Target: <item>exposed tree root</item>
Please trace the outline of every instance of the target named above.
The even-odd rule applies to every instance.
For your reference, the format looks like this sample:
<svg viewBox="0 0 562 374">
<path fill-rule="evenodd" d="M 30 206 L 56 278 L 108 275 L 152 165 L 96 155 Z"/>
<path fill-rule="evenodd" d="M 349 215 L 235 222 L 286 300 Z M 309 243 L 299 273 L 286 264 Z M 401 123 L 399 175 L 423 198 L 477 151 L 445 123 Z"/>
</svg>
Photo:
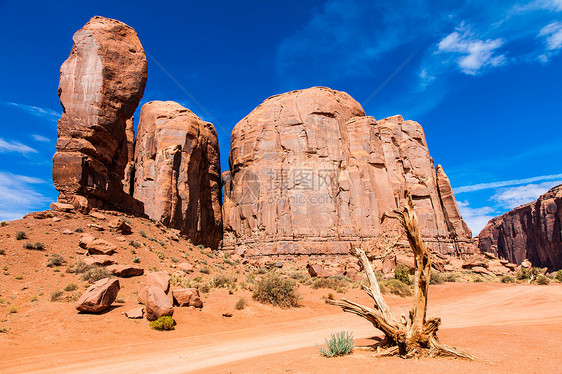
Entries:
<svg viewBox="0 0 562 374">
<path fill-rule="evenodd" d="M 363 286 L 366 292 L 374 301 L 374 305 L 371 309 L 344 298 L 340 300 L 325 300 L 329 304 L 341 307 L 344 312 L 352 313 L 366 319 L 385 334 L 384 338 L 372 348 L 379 357 L 392 356 L 399 356 L 403 358 L 436 357 L 453 357 L 473 360 L 477 358 L 453 347 L 439 343 L 437 332 L 441 322 L 440 318 L 433 318 L 426 321 L 427 301 L 431 269 L 430 252 L 422 239 L 410 194 L 406 192 L 406 206 L 400 210 L 393 210 L 392 214 L 385 214 L 382 218 L 398 219 L 403 227 L 414 255 L 415 272 L 414 277 L 414 303 L 411 311 L 399 320 L 395 318 L 382 296 L 379 285 L 373 270 L 371 262 L 363 249 L 351 246 L 350 253 L 359 259 L 369 281 L 369 286 Z"/>
</svg>

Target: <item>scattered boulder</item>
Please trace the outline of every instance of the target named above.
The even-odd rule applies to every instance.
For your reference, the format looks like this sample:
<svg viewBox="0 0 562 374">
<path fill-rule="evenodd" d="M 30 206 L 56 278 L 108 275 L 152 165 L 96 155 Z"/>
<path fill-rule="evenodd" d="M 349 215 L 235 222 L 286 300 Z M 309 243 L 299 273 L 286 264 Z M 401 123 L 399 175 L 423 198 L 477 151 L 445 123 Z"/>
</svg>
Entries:
<svg viewBox="0 0 562 374">
<path fill-rule="evenodd" d="M 456 270 L 459 270 L 463 268 L 464 261 L 461 259 L 453 257 L 450 257 L 448 260 L 449 264 Z"/>
<path fill-rule="evenodd" d="M 169 292 L 170 285 L 170 281 L 171 277 L 168 273 L 164 271 L 159 271 L 161 272 L 156 272 L 148 273 L 145 277 L 143 281 L 143 285 L 156 285 L 162 289 L 165 293 Z"/>
<path fill-rule="evenodd" d="M 110 255 L 114 253 L 117 248 L 115 245 L 108 242 L 102 239 L 96 238 L 90 235 L 86 234 L 87 235 L 83 235 L 79 242 L 80 247 L 87 249 L 90 254 L 106 255 Z"/>
<path fill-rule="evenodd" d="M 118 232 L 122 234 L 129 235 L 132 231 L 132 227 L 124 220 L 120 218 L 118 218 L 109 223 L 109 227 Z"/>
<path fill-rule="evenodd" d="M 202 244 L 213 249 L 217 249 L 222 238 L 221 190 L 220 161 L 217 133 L 213 125 L 202 120 L 189 110 L 174 102 L 151 101 L 142 106 L 135 149 L 134 197 L 144 203 L 145 214 L 150 218 L 162 223 L 166 226 L 178 229 L 195 244 Z"/>
<path fill-rule="evenodd" d="M 144 274 L 144 269 L 138 266 L 132 265 L 111 265 L 106 268 L 113 273 L 113 275 L 120 277 L 124 277 L 124 278 L 136 276 L 140 276 Z"/>
<path fill-rule="evenodd" d="M 462 268 L 467 269 L 471 269 L 475 267 L 479 267 L 486 268 L 487 266 L 487 262 L 482 260 L 476 259 L 469 259 L 463 263 Z"/>
<path fill-rule="evenodd" d="M 58 133 L 57 150 L 53 158 L 53 181 L 59 193 L 58 202 L 71 204 L 77 209 L 87 213 L 91 208 L 110 209 L 142 213 L 142 205 L 122 190 L 125 176 L 125 167 L 132 157 L 129 153 L 128 140 L 126 134 L 127 121 L 131 118 L 143 95 L 147 77 L 147 63 L 145 53 L 134 29 L 119 21 L 96 16 L 72 36 L 74 43 L 69 56 L 60 69 L 59 95 L 64 111 L 58 122 Z"/>
<path fill-rule="evenodd" d="M 71 230 L 67 229 L 63 231 L 62 234 L 65 235 L 71 235 L 75 233 Z"/>
<path fill-rule="evenodd" d="M 330 273 L 324 269 L 321 265 L 317 264 L 307 264 L 306 268 L 308 272 L 311 277 L 326 278 L 330 276 Z"/>
<path fill-rule="evenodd" d="M 50 209 L 54 211 L 66 212 L 70 212 L 74 210 L 74 206 L 70 204 L 55 202 L 54 202 L 50 204 Z"/>
<path fill-rule="evenodd" d="M 97 224 L 88 224 L 88 227 L 94 230 L 99 231 L 105 231 L 104 227 L 101 226 Z"/>
<path fill-rule="evenodd" d="M 199 290 L 196 288 L 188 288 L 186 289 L 178 289 L 172 290 L 173 302 L 175 306 L 183 307 L 190 306 L 197 308 L 203 308 L 203 303 L 200 297 Z"/>
<path fill-rule="evenodd" d="M 488 252 L 484 252 L 483 255 L 489 259 L 490 259 L 494 260 L 497 259 L 496 255 L 494 253 Z"/>
<path fill-rule="evenodd" d="M 98 313 L 110 307 L 115 300 L 120 289 L 119 279 L 104 278 L 91 285 L 80 298 L 76 303 L 76 310 L 83 312 Z"/>
<path fill-rule="evenodd" d="M 526 259 L 521 262 L 521 267 L 527 269 L 533 268 L 532 267 L 532 263 L 528 260 Z"/>
<path fill-rule="evenodd" d="M 94 256 L 89 256 L 82 259 L 82 263 L 83 262 L 88 265 L 92 265 L 104 267 L 112 265 L 114 265 L 116 262 L 106 255 L 92 255 Z"/>
<path fill-rule="evenodd" d="M 190 273 L 194 272 L 195 269 L 194 266 L 189 263 L 183 262 L 185 263 L 180 263 L 176 265 L 176 268 L 186 273 Z"/>
<path fill-rule="evenodd" d="M 99 220 L 106 220 L 106 217 L 102 214 L 98 212 L 94 211 L 92 211 L 88 214 L 91 216 Z"/>
<path fill-rule="evenodd" d="M 138 307 L 136 307 L 128 311 L 123 313 L 127 318 L 132 319 L 142 319 L 144 316 L 144 307 L 140 306 Z"/>
<path fill-rule="evenodd" d="M 478 274 L 487 275 L 491 275 L 493 276 L 494 274 L 485 268 L 481 266 L 475 266 L 471 268 L 471 271 Z"/>
<path fill-rule="evenodd" d="M 172 316 L 174 312 L 172 303 L 164 291 L 159 285 L 153 284 L 142 287 L 138 294 L 138 299 L 139 303 L 144 304 L 146 308 L 146 313 L 148 321 L 153 321 L 163 316 Z"/>
<path fill-rule="evenodd" d="M 57 223 L 55 222 L 60 222 L 61 220 L 61 218 L 59 217 L 53 217 L 52 220 L 52 222 Z"/>
</svg>

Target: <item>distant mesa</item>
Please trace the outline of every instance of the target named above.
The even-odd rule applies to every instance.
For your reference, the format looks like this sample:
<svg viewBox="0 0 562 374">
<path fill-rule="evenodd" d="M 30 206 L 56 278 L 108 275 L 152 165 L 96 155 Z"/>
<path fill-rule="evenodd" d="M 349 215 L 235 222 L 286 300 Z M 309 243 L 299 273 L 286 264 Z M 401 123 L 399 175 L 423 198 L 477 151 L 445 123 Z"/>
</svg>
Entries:
<svg viewBox="0 0 562 374">
<path fill-rule="evenodd" d="M 440 166 L 436 169 L 430 156 L 422 127 L 414 121 L 405 121 L 400 115 L 378 121 L 366 115 L 359 103 L 346 93 L 322 87 L 284 93 L 267 99 L 236 125 L 231 136 L 230 170 L 223 173 L 224 187 L 224 204 L 223 208 L 224 232 L 223 248 L 250 255 L 301 254 L 347 254 L 349 243 L 375 242 L 383 231 L 380 220 L 383 213 L 398 206 L 404 189 L 411 190 L 424 238 L 434 250 L 449 254 L 471 253 L 477 250 L 470 231 L 460 215 L 448 178 Z"/>
<path fill-rule="evenodd" d="M 520 206 L 499 217 L 493 218 L 479 234 L 479 247 L 482 252 L 490 252 L 513 263 L 520 264 L 527 258 L 534 266 L 545 267 L 554 270 L 562 268 L 562 184 L 553 188 L 541 196 L 534 202 Z"/>
</svg>

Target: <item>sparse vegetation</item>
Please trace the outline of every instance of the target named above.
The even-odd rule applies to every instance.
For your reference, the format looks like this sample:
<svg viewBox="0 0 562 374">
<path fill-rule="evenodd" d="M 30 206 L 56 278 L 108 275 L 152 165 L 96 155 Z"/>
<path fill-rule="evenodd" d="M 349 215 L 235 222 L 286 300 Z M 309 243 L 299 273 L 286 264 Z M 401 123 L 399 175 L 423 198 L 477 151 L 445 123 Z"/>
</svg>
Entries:
<svg viewBox="0 0 562 374">
<path fill-rule="evenodd" d="M 411 296 L 412 294 L 410 287 L 406 284 L 397 279 L 387 279 L 389 280 L 384 280 L 378 283 L 380 287 L 382 293 L 389 293 L 397 295 L 402 297 Z"/>
<path fill-rule="evenodd" d="M 33 250 L 44 250 L 45 248 L 43 243 L 41 242 L 30 243 L 32 242 L 26 242 L 24 245 L 25 250 L 26 249 Z"/>
<path fill-rule="evenodd" d="M 70 292 L 73 291 L 77 290 L 79 288 L 77 284 L 73 283 L 71 283 L 67 285 L 64 289 L 64 291 Z"/>
<path fill-rule="evenodd" d="M 256 301 L 284 308 L 293 307 L 298 307 L 300 296 L 298 295 L 296 283 L 292 279 L 285 278 L 276 273 L 270 273 L 257 282 L 253 295 L 253 297 Z"/>
<path fill-rule="evenodd" d="M 410 276 L 410 272 L 409 268 L 404 265 L 400 264 L 398 264 L 395 269 L 395 279 L 399 280 L 401 282 L 407 285 L 411 285 L 412 283 Z"/>
<path fill-rule="evenodd" d="M 88 281 L 90 283 L 94 283 L 99 280 L 106 278 L 110 278 L 111 274 L 108 270 L 102 267 L 93 265 L 81 275 L 84 281 Z"/>
<path fill-rule="evenodd" d="M 74 232 L 79 233 L 83 233 L 83 229 L 80 227 L 79 227 L 75 229 Z"/>
<path fill-rule="evenodd" d="M 550 283 L 550 279 L 547 277 L 543 275 L 539 275 L 536 280 L 537 284 L 542 285 L 548 285 Z"/>
<path fill-rule="evenodd" d="M 17 280 L 21 280 L 24 278 L 22 277 L 24 276 L 19 275 L 15 276 L 15 279 Z"/>
<path fill-rule="evenodd" d="M 11 306 L 9 312 L 9 313 L 14 314 L 18 312 L 18 308 L 15 306 Z"/>
<path fill-rule="evenodd" d="M 204 267 L 199 270 L 202 274 L 210 274 L 210 269 L 208 267 Z"/>
<path fill-rule="evenodd" d="M 0 223 L 0 227 L 4 227 L 8 226 L 8 223 L 5 221 L 1 221 Z"/>
<path fill-rule="evenodd" d="M 236 303 L 235 305 L 235 309 L 238 310 L 243 310 L 247 305 L 247 300 L 243 297 L 241 297 Z"/>
<path fill-rule="evenodd" d="M 174 319 L 172 317 L 168 316 L 163 316 L 154 321 L 150 322 L 150 327 L 155 330 L 163 331 L 174 330 L 175 328 L 176 323 Z"/>
<path fill-rule="evenodd" d="M 16 239 L 19 240 L 27 239 L 27 234 L 25 232 L 21 231 L 16 231 Z"/>
<path fill-rule="evenodd" d="M 61 266 L 65 263 L 67 262 L 65 260 L 61 255 L 57 254 L 52 254 L 49 258 L 47 262 L 47 267 L 54 267 Z"/>
<path fill-rule="evenodd" d="M 321 278 L 315 278 L 312 283 L 311 287 L 315 289 L 331 289 L 335 290 L 340 293 L 344 293 L 346 288 L 350 285 L 351 281 L 347 278 L 343 276 L 333 276 L 335 277 Z"/>
<path fill-rule="evenodd" d="M 6 251 L 5 249 L 0 249 L 0 255 L 5 255 Z"/>
<path fill-rule="evenodd" d="M 555 278 L 558 282 L 562 282 L 562 269 L 560 270 L 558 270 L 556 274 L 556 278 Z"/>
<path fill-rule="evenodd" d="M 510 275 L 505 275 L 501 278 L 501 282 L 504 283 L 516 283 L 516 278 Z"/>
<path fill-rule="evenodd" d="M 55 290 L 50 293 L 50 301 L 53 302 L 60 301 L 62 297 L 63 293 L 63 292 L 59 290 Z"/>
<path fill-rule="evenodd" d="M 441 273 L 439 273 L 435 271 L 433 271 L 430 276 L 430 284 L 433 285 L 442 284 L 446 281 L 445 280 Z"/>
<path fill-rule="evenodd" d="M 335 333 L 331 334 L 330 340 L 325 339 L 325 343 L 327 346 L 327 350 L 322 347 L 318 346 L 321 354 L 326 357 L 334 357 L 339 356 L 346 355 L 351 353 L 354 347 L 353 334 L 345 331 Z"/>
<path fill-rule="evenodd" d="M 137 248 L 141 247 L 141 243 L 137 242 L 133 240 L 131 240 L 130 242 L 129 240 L 129 245 L 134 246 L 132 247 Z"/>
<path fill-rule="evenodd" d="M 235 289 L 236 287 L 236 283 L 237 279 L 234 275 L 220 274 L 215 275 L 210 279 L 209 284 L 211 288 L 220 288 Z"/>
<path fill-rule="evenodd" d="M 139 257 L 138 256 L 133 259 L 133 263 L 140 263 L 141 261 Z"/>
<path fill-rule="evenodd" d="M 143 230 L 142 229 L 139 233 L 142 237 L 147 238 L 147 235 L 145 231 Z"/>
</svg>

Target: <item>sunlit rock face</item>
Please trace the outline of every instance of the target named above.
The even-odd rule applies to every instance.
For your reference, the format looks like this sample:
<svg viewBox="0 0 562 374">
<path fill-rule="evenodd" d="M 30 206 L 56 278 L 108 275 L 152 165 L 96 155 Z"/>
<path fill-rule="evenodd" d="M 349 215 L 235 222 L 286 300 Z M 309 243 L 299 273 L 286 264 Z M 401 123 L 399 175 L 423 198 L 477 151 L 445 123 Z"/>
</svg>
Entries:
<svg viewBox="0 0 562 374">
<path fill-rule="evenodd" d="M 378 121 L 365 115 L 361 105 L 348 94 L 321 87 L 289 92 L 269 98 L 236 125 L 231 136 L 230 170 L 223 173 L 224 193 L 223 217 L 224 223 L 223 247 L 251 255 L 300 254 L 346 254 L 350 243 L 372 244 L 384 235 L 380 220 L 384 212 L 399 205 L 405 188 L 411 191 L 424 238 L 434 250 L 453 254 L 476 251 L 470 231 L 460 216 L 448 179 L 440 166 L 436 171 L 428 150 L 423 129 L 418 123 L 395 116 Z"/>
<path fill-rule="evenodd" d="M 79 209 L 87 210 L 91 207 L 106 208 L 142 213 L 142 206 L 125 192 L 131 176 L 125 176 L 125 169 L 132 159 L 131 132 L 134 137 L 131 118 L 143 95 L 147 77 L 147 63 L 145 53 L 134 29 L 119 21 L 96 16 L 73 36 L 74 45 L 68 58 L 61 66 L 59 88 L 59 96 L 64 112 L 58 123 L 57 151 L 53 159 L 53 181 L 59 193 L 59 201 L 71 203 Z"/>
</svg>

